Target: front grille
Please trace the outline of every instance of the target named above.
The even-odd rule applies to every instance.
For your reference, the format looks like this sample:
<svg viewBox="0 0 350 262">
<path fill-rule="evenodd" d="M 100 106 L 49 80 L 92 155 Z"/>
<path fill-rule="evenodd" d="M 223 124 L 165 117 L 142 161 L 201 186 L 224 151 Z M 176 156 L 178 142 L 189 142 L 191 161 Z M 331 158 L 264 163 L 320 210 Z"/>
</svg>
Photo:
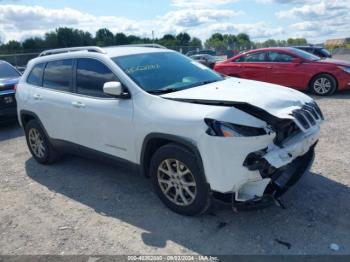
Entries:
<svg viewBox="0 0 350 262">
<path fill-rule="evenodd" d="M 324 119 L 323 115 L 316 103 L 306 103 L 302 108 L 294 110 L 291 114 L 304 129 L 307 129 L 311 127 L 316 125 L 317 121 L 320 121 Z"/>
</svg>

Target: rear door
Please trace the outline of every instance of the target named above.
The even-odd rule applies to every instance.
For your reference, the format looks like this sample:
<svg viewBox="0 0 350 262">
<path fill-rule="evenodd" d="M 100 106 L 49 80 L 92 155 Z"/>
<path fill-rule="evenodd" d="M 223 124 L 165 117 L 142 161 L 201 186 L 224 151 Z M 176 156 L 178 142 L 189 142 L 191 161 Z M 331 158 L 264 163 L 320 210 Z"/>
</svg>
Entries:
<svg viewBox="0 0 350 262">
<path fill-rule="evenodd" d="M 298 89 L 305 89 L 304 84 L 305 80 L 305 73 L 303 68 L 308 65 L 301 63 L 294 63 L 293 60 L 297 57 L 285 52 L 279 51 L 269 51 L 268 56 L 269 72 L 266 77 L 267 82 L 268 82 Z"/>
<path fill-rule="evenodd" d="M 236 69 L 234 73 L 240 77 L 259 81 L 266 81 L 266 76 L 268 71 L 270 71 L 270 66 L 268 62 L 267 64 L 266 52 L 253 52 L 255 53 L 250 53 L 246 54 L 231 62 L 231 66 L 235 67 Z"/>
<path fill-rule="evenodd" d="M 75 123 L 75 119 L 72 118 L 72 108 L 69 101 L 72 96 L 73 98 L 72 89 L 73 59 L 65 59 L 63 60 L 51 61 L 46 64 L 39 64 L 33 68 L 27 79 L 28 88 L 30 88 L 29 97 L 31 108 L 38 116 L 43 124 L 50 137 L 56 139 L 69 141 L 73 140 L 73 131 Z"/>
<path fill-rule="evenodd" d="M 75 81 L 75 87 L 76 94 L 69 99 L 70 106 L 74 111 L 72 115 L 77 121 L 74 127 L 74 142 L 80 145 L 102 152 L 132 161 L 134 155 L 132 155 L 135 131 L 133 125 L 133 106 L 132 99 L 127 99 L 117 98 L 104 94 L 103 90 L 103 86 L 106 82 L 119 81 L 118 77 L 114 74 L 110 68 L 100 61 L 92 58 L 82 58 L 76 60 Z"/>
</svg>

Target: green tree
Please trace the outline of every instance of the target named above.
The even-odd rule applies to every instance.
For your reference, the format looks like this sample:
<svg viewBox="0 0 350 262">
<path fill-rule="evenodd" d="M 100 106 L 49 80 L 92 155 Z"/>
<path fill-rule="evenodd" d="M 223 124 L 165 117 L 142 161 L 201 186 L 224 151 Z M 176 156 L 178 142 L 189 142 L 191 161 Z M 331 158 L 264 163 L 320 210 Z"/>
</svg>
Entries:
<svg viewBox="0 0 350 262">
<path fill-rule="evenodd" d="M 99 29 L 96 33 L 95 40 L 97 45 L 100 46 L 109 46 L 114 45 L 115 42 L 113 33 L 109 30 L 105 28 L 101 29 Z"/>
<path fill-rule="evenodd" d="M 123 33 L 117 33 L 115 36 L 115 44 L 118 45 L 126 45 L 130 43 L 128 37 Z"/>
<path fill-rule="evenodd" d="M 176 36 L 177 44 L 177 45 L 182 46 L 188 46 L 191 39 L 191 36 L 189 34 L 185 33 L 180 33 Z"/>
<path fill-rule="evenodd" d="M 41 50 L 45 48 L 45 44 L 44 39 L 37 37 L 33 38 L 29 38 L 25 40 L 22 44 L 22 48 L 26 51 L 34 51 Z"/>
</svg>

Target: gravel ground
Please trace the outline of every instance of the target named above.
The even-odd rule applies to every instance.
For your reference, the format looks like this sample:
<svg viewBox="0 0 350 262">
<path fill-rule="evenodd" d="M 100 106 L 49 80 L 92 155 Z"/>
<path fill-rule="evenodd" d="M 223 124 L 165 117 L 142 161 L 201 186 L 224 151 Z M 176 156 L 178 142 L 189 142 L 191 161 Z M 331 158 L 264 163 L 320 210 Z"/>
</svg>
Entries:
<svg viewBox="0 0 350 262">
<path fill-rule="evenodd" d="M 76 157 L 67 157 L 53 166 L 43 166 L 36 163 L 31 156 L 26 146 L 22 131 L 17 125 L 0 126 L 0 254 L 178 254 L 336 254 L 350 254 L 350 149 L 349 122 L 350 92 L 344 92 L 328 98 L 316 98 L 327 119 L 323 126 L 320 142 L 317 148 L 317 155 L 313 168 L 296 187 L 282 199 L 286 209 L 282 209 L 274 206 L 260 211 L 233 213 L 229 208 L 215 203 L 208 214 L 193 218 L 185 217 L 173 213 L 163 206 L 151 189 L 149 181 L 132 168 L 104 162 L 93 161 Z M 336 252 L 329 249 L 333 242 L 341 248 Z M 277 240 L 289 243 L 291 246 L 280 244 Z"/>
</svg>

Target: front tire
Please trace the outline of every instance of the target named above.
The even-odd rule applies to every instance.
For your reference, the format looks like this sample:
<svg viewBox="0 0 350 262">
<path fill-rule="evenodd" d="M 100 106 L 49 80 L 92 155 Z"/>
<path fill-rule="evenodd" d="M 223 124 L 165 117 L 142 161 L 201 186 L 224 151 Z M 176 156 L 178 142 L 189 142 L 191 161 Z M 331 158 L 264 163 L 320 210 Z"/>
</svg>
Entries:
<svg viewBox="0 0 350 262">
<path fill-rule="evenodd" d="M 312 79 L 310 86 L 311 91 L 317 95 L 322 96 L 327 96 L 331 95 L 336 91 L 337 87 L 337 83 L 334 77 L 328 74 L 321 74 L 317 76 Z"/>
<path fill-rule="evenodd" d="M 156 151 L 152 158 L 150 166 L 150 178 L 155 191 L 163 203 L 170 209 L 175 212 L 183 215 L 192 216 L 204 213 L 210 205 L 210 190 L 203 173 L 202 169 L 199 165 L 197 160 L 194 154 L 185 148 L 176 144 L 167 144 Z"/>
<path fill-rule="evenodd" d="M 50 164 L 55 162 L 58 158 L 58 154 L 49 141 L 49 140 L 45 133 L 40 124 L 37 120 L 31 120 L 24 127 L 25 131 L 26 139 L 28 147 L 32 155 L 36 161 L 42 164 Z"/>
</svg>

